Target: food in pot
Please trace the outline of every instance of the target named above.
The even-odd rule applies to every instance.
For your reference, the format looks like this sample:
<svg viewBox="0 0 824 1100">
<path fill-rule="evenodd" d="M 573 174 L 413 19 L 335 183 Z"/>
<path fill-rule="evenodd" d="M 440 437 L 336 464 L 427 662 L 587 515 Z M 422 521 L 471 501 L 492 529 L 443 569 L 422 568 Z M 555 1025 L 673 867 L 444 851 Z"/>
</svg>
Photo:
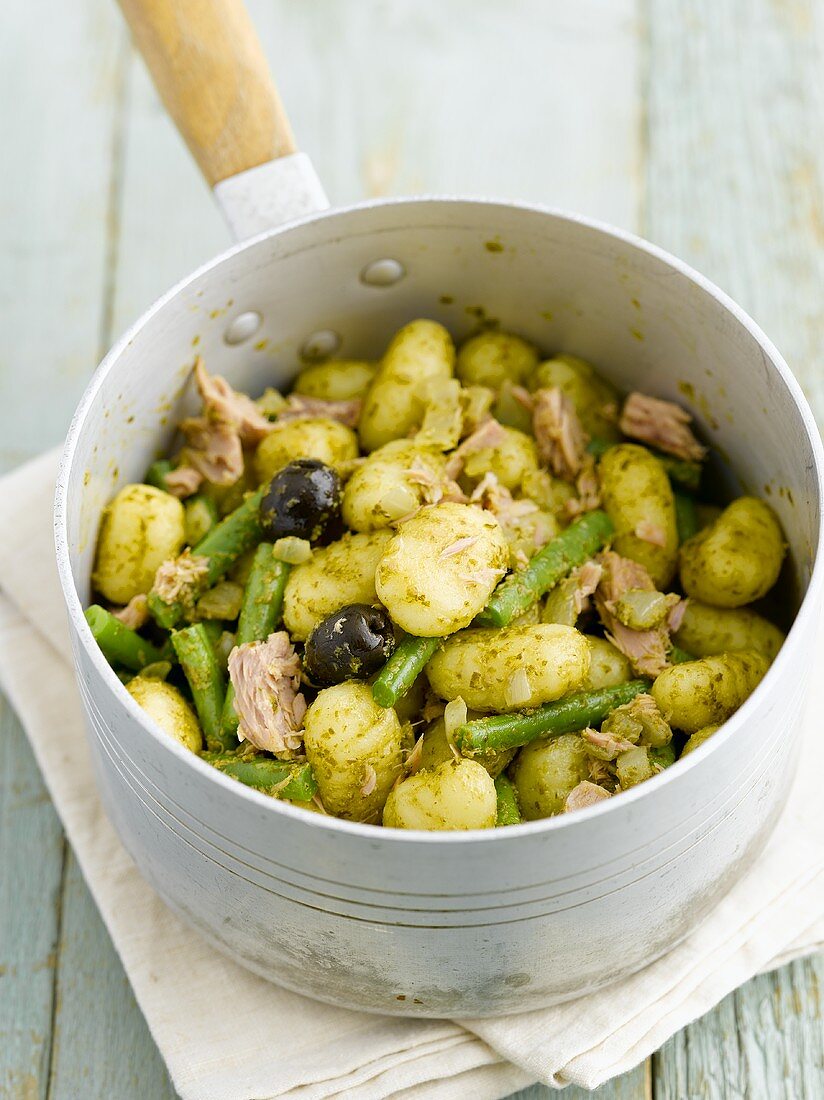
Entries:
<svg viewBox="0 0 824 1100">
<path fill-rule="evenodd" d="M 270 388 L 257 402 L 196 362 L 194 374 L 203 414 L 181 421 L 178 447 L 148 470 L 145 483 L 123 486 L 103 513 L 92 582 L 100 601 L 87 610 L 89 629 L 132 697 L 168 736 L 238 782 L 308 810 L 389 828 L 447 830 L 503 827 L 595 806 L 659 774 L 709 739 L 755 690 L 784 641 L 761 602 L 777 583 L 787 549 L 779 521 L 767 502 L 748 495 L 726 503 L 708 498 L 707 449 L 695 435 L 688 410 L 650 393 L 621 394 L 593 365 L 568 354 L 544 360 L 537 348 L 517 334 L 481 331 L 457 349 L 444 326 L 418 319 L 397 332 L 380 362 L 336 361 L 306 366 L 287 395 Z"/>
</svg>

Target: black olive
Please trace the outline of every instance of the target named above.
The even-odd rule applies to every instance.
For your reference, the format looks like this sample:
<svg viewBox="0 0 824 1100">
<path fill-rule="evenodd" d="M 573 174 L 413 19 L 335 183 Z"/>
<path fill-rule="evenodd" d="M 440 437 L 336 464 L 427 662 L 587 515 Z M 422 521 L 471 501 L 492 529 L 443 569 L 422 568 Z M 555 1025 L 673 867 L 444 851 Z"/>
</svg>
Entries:
<svg viewBox="0 0 824 1100">
<path fill-rule="evenodd" d="M 378 670 L 394 652 L 395 641 L 392 623 L 386 611 L 363 604 L 351 604 L 341 608 L 321 621 L 314 629 L 305 643 L 304 666 L 311 680 L 318 685 L 327 686 L 353 679 L 365 679 Z"/>
<path fill-rule="evenodd" d="M 261 525 L 265 537 L 274 540 L 289 536 L 305 539 L 313 543 L 324 544 L 332 541 L 343 533 L 341 517 L 342 486 L 340 478 L 334 469 L 317 459 L 303 458 L 291 462 L 273 476 L 260 508 Z"/>
</svg>

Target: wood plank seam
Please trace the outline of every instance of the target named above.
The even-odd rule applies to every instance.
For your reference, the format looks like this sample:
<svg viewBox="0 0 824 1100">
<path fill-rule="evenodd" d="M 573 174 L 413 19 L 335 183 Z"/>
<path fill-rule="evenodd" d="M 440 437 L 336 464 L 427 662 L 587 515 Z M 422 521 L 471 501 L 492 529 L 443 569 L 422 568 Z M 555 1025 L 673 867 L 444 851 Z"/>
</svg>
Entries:
<svg viewBox="0 0 824 1100">
<path fill-rule="evenodd" d="M 64 832 L 61 838 L 61 864 L 56 903 L 55 957 L 52 975 L 49 1029 L 44 1053 L 42 1078 L 46 1083 L 45 1096 L 46 1100 L 51 1096 L 51 1091 L 56 1041 L 56 1024 L 59 1007 L 59 980 L 60 976 L 63 922 L 63 913 L 68 855 L 68 843 Z"/>
<path fill-rule="evenodd" d="M 131 43 L 124 31 L 119 42 L 111 143 L 111 154 L 109 188 L 106 215 L 106 248 L 100 321 L 99 360 L 106 354 L 114 337 L 113 326 L 116 291 L 116 276 L 119 256 L 121 213 L 124 185 L 126 141 L 126 122 L 128 114 L 130 95 L 130 65 L 132 50 Z"/>
</svg>

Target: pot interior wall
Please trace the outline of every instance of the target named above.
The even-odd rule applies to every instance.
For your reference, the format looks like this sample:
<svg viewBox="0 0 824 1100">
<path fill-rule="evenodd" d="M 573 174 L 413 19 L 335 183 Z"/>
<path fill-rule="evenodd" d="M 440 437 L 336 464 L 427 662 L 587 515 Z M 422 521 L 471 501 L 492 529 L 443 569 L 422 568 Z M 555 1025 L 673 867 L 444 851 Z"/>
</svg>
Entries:
<svg viewBox="0 0 824 1100">
<path fill-rule="evenodd" d="M 789 387 L 772 368 L 758 334 L 696 281 L 663 259 L 601 229 L 539 211 L 491 203 L 421 199 L 331 214 L 259 241 L 199 273 L 175 294 L 161 301 L 120 350 L 110 370 L 98 378 L 97 395 L 79 437 L 71 475 L 68 520 L 74 574 L 80 598 L 85 601 L 100 510 L 120 485 L 143 478 L 146 467 L 170 442 L 176 420 L 194 405 L 187 381 L 196 354 L 202 354 L 208 368 L 256 395 L 270 385 L 283 386 L 296 372 L 305 340 L 319 330 L 330 330 L 340 337 L 339 357 L 378 357 L 395 329 L 419 315 L 439 320 L 459 339 L 487 324 L 515 331 L 536 342 L 546 354 L 566 350 L 592 360 L 620 389 L 641 389 L 688 406 L 704 438 L 723 456 L 714 471 L 720 493 L 733 489 L 766 495 L 778 512 L 789 538 L 793 586 L 802 593 L 809 581 L 819 525 L 812 444 Z M 406 274 L 392 286 L 367 286 L 359 277 L 365 265 L 383 257 L 400 261 Z M 232 346 L 224 338 L 231 320 L 249 310 L 260 313 L 262 325 L 248 341 Z"/>
</svg>

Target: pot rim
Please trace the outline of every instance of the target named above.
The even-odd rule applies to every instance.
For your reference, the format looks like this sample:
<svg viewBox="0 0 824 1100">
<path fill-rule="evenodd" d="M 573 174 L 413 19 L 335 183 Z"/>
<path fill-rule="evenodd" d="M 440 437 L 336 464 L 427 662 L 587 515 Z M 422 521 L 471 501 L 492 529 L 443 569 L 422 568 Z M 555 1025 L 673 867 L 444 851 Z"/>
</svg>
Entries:
<svg viewBox="0 0 824 1100">
<path fill-rule="evenodd" d="M 476 844 L 503 840 L 515 842 L 529 835 L 567 829 L 626 807 L 671 783 L 675 783 L 692 768 L 700 767 L 721 744 L 741 734 L 749 718 L 782 674 L 791 658 L 789 644 L 820 606 L 824 582 L 824 447 L 808 401 L 782 355 L 754 320 L 721 289 L 682 260 L 636 234 L 595 219 L 544 204 L 480 197 L 432 194 L 369 200 L 310 214 L 290 221 L 231 246 L 195 269 L 165 292 L 120 336 L 97 367 L 73 415 L 61 457 L 55 496 L 54 534 L 58 571 L 68 614 L 89 659 L 121 703 L 163 749 L 175 755 L 206 778 L 270 813 L 284 814 L 308 827 L 334 831 L 393 844 Z M 455 831 L 434 831 L 390 829 L 312 813 L 266 795 L 228 777 L 167 736 L 129 694 L 103 656 L 84 617 L 82 604 L 75 589 L 66 528 L 69 503 L 69 484 L 79 438 L 102 383 L 122 353 L 153 316 L 165 308 L 192 283 L 254 245 L 312 223 L 375 208 L 452 204 L 516 209 L 579 225 L 621 242 L 668 265 L 716 301 L 755 339 L 770 367 L 776 371 L 793 399 L 814 455 L 819 522 L 813 566 L 808 587 L 779 654 L 754 692 L 716 734 L 690 753 L 688 759 L 621 794 L 579 811 L 498 829 Z"/>
</svg>

